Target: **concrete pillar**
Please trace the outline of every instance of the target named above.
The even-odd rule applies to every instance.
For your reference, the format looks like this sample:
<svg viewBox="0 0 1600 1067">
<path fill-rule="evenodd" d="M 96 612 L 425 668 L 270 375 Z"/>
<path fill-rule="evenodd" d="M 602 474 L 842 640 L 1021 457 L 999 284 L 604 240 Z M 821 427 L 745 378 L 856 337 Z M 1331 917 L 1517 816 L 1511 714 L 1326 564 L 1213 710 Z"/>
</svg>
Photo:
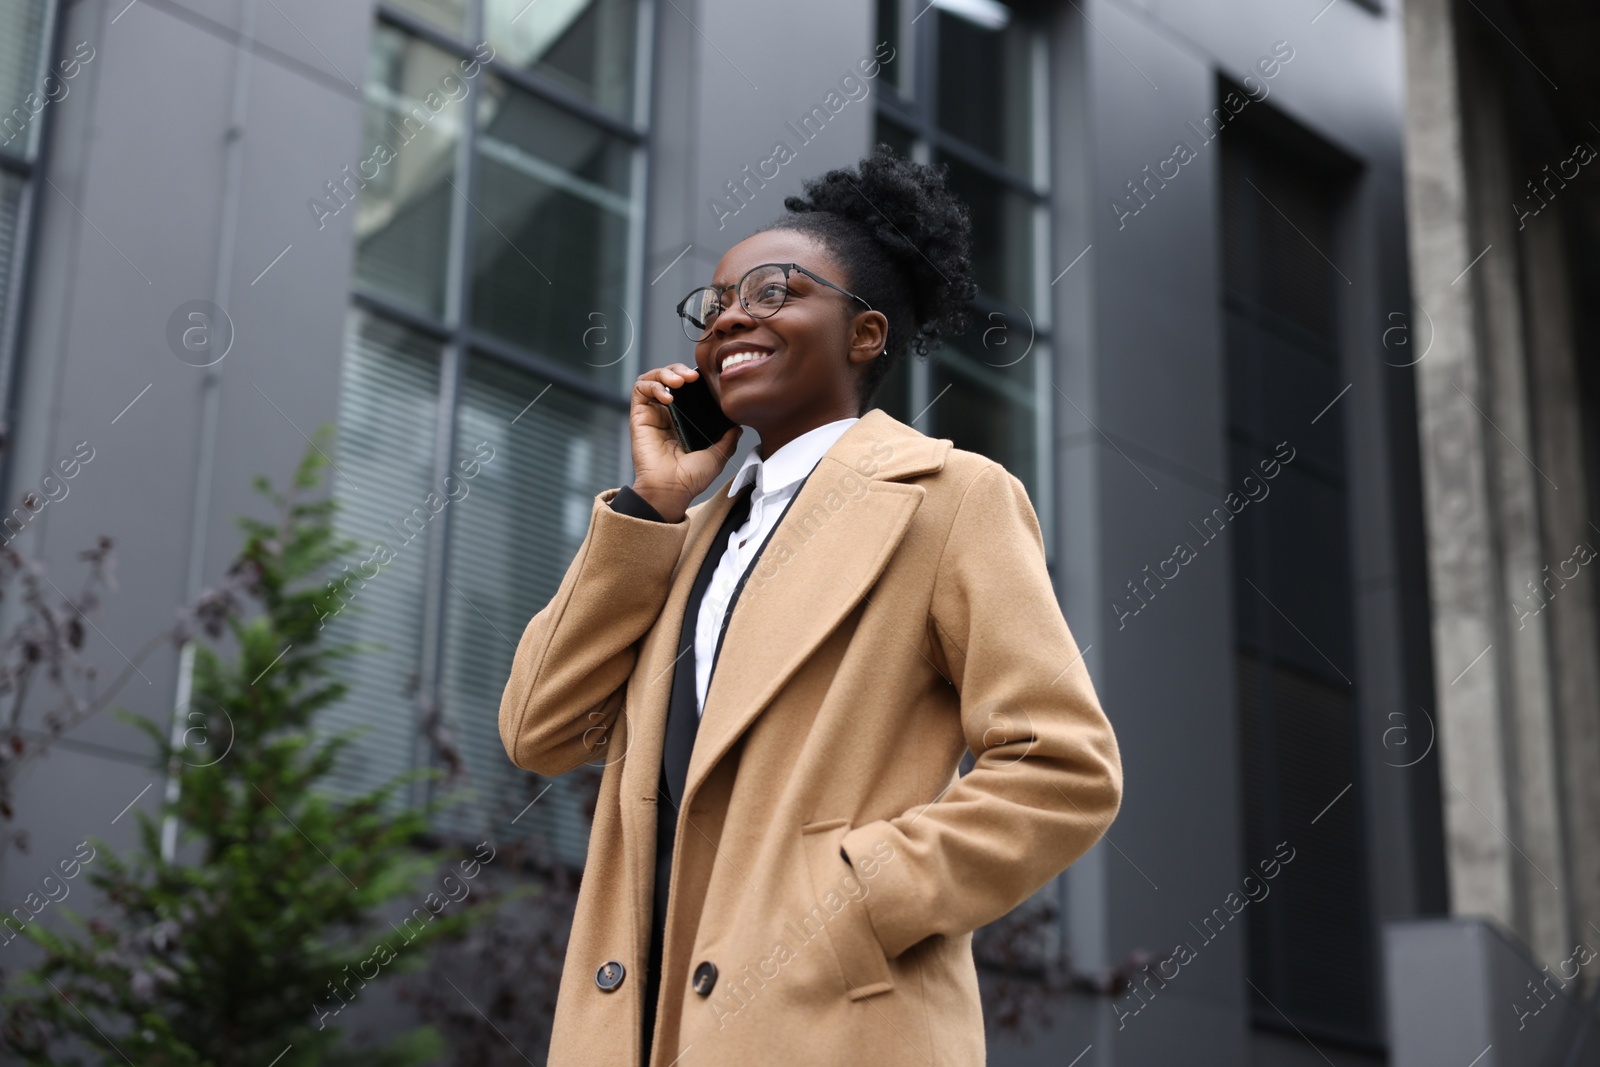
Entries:
<svg viewBox="0 0 1600 1067">
<path fill-rule="evenodd" d="M 1495 645 L 1505 677 L 1504 729 L 1511 779 L 1510 824 L 1498 827 L 1517 844 L 1524 862 L 1512 861 L 1514 927 L 1542 960 L 1559 961 L 1570 947 L 1564 892 L 1568 882 L 1560 823 L 1559 770 L 1556 758 L 1548 615 L 1542 609 L 1548 598 L 1539 511 L 1540 495 L 1558 493 L 1558 485 L 1534 455 L 1516 219 L 1512 206 L 1522 164 L 1510 134 L 1511 115 L 1506 85 L 1483 43 L 1481 19 L 1457 40 L 1468 75 L 1462 83 L 1461 111 L 1473 117 L 1465 139 L 1471 231 L 1480 260 L 1454 286 L 1469 289 L 1475 298 L 1484 370 L 1481 393 L 1471 398 L 1491 430 L 1483 436 L 1491 491 L 1488 502 L 1501 598 L 1495 629 L 1502 635 Z M 1458 780 L 1455 785 L 1471 796 L 1473 784 Z"/>
<path fill-rule="evenodd" d="M 1571 947 L 1570 877 L 1567 871 L 1563 781 L 1552 673 L 1552 622 L 1541 587 L 1549 557 L 1540 501 L 1566 491 L 1539 462 L 1529 390 L 1522 271 L 1513 200 L 1520 163 L 1510 133 L 1513 118 L 1494 51 L 1481 43 L 1478 25 L 1457 25 L 1451 0 L 1422 0 L 1407 5 L 1408 134 L 1405 155 L 1416 319 L 1433 325 L 1432 351 L 1417 366 L 1447 852 L 1454 914 L 1496 918 L 1546 962 L 1560 961 Z"/>
<path fill-rule="evenodd" d="M 1536 456 L 1561 490 L 1541 493 L 1544 552 L 1555 590 L 1547 609 L 1554 679 L 1554 701 L 1561 762 L 1572 936 L 1590 941 L 1600 934 L 1600 660 L 1600 626 L 1596 617 L 1595 573 L 1600 566 L 1600 532 L 1590 525 L 1576 356 L 1573 343 L 1567 251 L 1563 237 L 1563 213 L 1545 210 L 1530 220 L 1521 236 L 1524 252 L 1531 399 L 1536 411 Z"/>
<path fill-rule="evenodd" d="M 1494 432 L 1470 400 L 1482 394 L 1481 357 L 1469 289 L 1453 284 L 1481 249 L 1473 247 L 1463 150 L 1455 21 L 1450 0 L 1412 0 L 1404 6 L 1407 80 L 1405 170 L 1416 329 L 1431 323 L 1432 345 L 1416 368 L 1426 517 L 1441 770 L 1452 911 L 1493 917 L 1513 926 L 1513 862 L 1521 862 L 1510 843 L 1493 828 L 1509 825 L 1508 767 L 1504 763 L 1500 713 L 1506 680 L 1492 647 L 1498 634 L 1485 436 Z"/>
</svg>

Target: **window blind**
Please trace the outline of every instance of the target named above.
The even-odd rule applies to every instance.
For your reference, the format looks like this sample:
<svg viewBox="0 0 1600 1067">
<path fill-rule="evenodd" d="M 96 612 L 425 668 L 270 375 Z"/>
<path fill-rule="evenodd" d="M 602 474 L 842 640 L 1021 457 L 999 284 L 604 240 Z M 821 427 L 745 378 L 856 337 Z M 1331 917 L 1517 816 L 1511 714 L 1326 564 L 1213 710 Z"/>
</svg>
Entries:
<svg viewBox="0 0 1600 1067">
<path fill-rule="evenodd" d="M 592 402 L 534 375 L 480 356 L 468 361 L 458 409 L 458 450 L 465 456 L 478 441 L 489 441 L 494 457 L 472 482 L 469 494 L 454 506 L 446 569 L 442 702 L 472 779 L 472 800 L 443 815 L 442 827 L 467 835 L 491 833 L 543 835 L 566 863 L 581 867 L 587 848 L 588 820 L 582 809 L 599 767 L 579 769 L 531 789 L 530 775 L 509 762 L 498 729 L 498 709 L 517 643 L 529 619 L 549 601 L 586 536 L 594 495 L 620 483 L 624 413 Z M 535 794 L 541 797 L 523 816 L 521 811 Z"/>
<path fill-rule="evenodd" d="M 339 401 L 337 463 L 343 474 L 334 473 L 337 532 L 360 543 L 351 560 L 348 603 L 327 621 L 323 640 L 378 642 L 384 647 L 346 659 L 340 669 L 349 693 L 319 718 L 319 728 L 327 732 L 357 726 L 365 728 L 338 763 L 331 785 L 352 792 L 372 789 L 415 765 L 420 746 L 415 698 L 409 693 L 421 661 L 424 614 L 424 586 L 428 540 L 437 534 L 438 520 L 424 502 L 429 491 L 444 491 L 432 483 L 441 353 L 438 343 L 397 323 L 356 308 L 349 313 Z M 381 542 L 395 555 L 363 584 L 359 566 Z M 408 789 L 392 797 L 394 805 L 413 799 Z"/>
</svg>

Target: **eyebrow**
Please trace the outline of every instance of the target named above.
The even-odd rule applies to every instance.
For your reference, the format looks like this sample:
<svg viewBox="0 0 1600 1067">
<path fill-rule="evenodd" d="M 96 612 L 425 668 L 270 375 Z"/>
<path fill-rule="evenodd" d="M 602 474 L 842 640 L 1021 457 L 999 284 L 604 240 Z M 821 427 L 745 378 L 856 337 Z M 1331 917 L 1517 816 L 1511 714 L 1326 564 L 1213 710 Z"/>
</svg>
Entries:
<svg viewBox="0 0 1600 1067">
<path fill-rule="evenodd" d="M 805 275 L 797 270 L 787 276 L 784 285 L 794 289 L 794 283 L 796 279 L 800 279 L 807 285 L 816 285 Z M 714 279 L 705 285 L 716 289 L 720 292 L 732 287 L 737 284 L 737 280 L 733 282 L 719 282 Z M 738 277 L 742 278 L 743 274 Z"/>
</svg>

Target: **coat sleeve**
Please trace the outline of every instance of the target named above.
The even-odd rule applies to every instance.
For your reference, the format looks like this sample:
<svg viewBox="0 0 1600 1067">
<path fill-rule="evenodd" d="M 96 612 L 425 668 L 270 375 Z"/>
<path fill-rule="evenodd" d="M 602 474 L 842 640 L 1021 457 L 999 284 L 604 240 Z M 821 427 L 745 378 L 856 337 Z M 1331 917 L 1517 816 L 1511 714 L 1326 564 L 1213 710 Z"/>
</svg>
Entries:
<svg viewBox="0 0 1600 1067">
<path fill-rule="evenodd" d="M 998 464 L 988 465 L 970 482 L 959 506 L 936 573 L 931 606 L 933 636 L 959 695 L 963 732 L 976 760 L 969 772 L 953 781 L 939 798 L 894 817 L 852 827 L 842 845 L 871 886 L 864 899 L 873 931 L 889 959 L 933 933 L 958 936 L 1007 914 L 1082 855 L 1104 834 L 1121 806 L 1122 770 L 1115 736 L 1054 595 L 1037 518 L 1020 481 Z"/>
<path fill-rule="evenodd" d="M 631 515 L 610 506 L 620 490 L 608 489 L 595 496 L 588 533 L 552 599 L 529 621 L 518 644 L 500 706 L 499 727 L 505 750 L 515 765 L 549 777 L 562 774 L 600 755 L 623 702 L 623 690 L 637 660 L 636 644 L 657 620 L 669 592 L 672 575 L 686 540 L 689 522 L 669 523 Z"/>
</svg>

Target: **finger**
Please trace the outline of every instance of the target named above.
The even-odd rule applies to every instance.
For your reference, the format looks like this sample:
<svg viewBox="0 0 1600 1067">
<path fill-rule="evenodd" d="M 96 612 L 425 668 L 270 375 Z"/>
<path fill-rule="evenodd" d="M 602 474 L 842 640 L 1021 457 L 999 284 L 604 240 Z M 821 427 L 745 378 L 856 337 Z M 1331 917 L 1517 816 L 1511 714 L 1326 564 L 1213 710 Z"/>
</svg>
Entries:
<svg viewBox="0 0 1600 1067">
<path fill-rule="evenodd" d="M 663 379 L 677 385 L 681 385 L 698 377 L 699 373 L 697 368 L 681 363 L 675 363 L 663 369 Z"/>
<path fill-rule="evenodd" d="M 725 460 L 732 456 L 743 428 L 740 424 L 736 424 L 725 432 L 711 448 L 721 459 Z"/>
<path fill-rule="evenodd" d="M 659 404 L 667 404 L 671 402 L 670 390 L 659 382 L 640 380 L 635 384 L 634 397 L 640 408 L 647 408 Z"/>
</svg>

